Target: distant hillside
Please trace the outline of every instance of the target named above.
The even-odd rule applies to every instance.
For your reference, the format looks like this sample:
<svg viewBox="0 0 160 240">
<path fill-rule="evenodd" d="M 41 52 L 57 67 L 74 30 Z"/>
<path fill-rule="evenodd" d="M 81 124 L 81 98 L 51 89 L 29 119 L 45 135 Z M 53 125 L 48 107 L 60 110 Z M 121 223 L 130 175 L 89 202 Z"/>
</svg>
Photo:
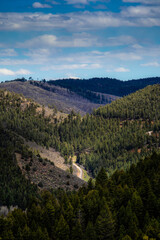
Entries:
<svg viewBox="0 0 160 240">
<path fill-rule="evenodd" d="M 37 102 L 46 106 L 50 105 L 51 108 L 55 108 L 60 111 L 67 113 L 69 113 L 73 110 L 78 113 L 82 115 L 86 114 L 87 112 L 90 113 L 95 108 L 97 108 L 101 105 L 95 102 L 92 102 L 87 98 L 79 95 L 64 88 L 57 86 L 51 85 L 45 82 L 33 81 L 7 81 L 9 82 L 2 83 L 0 84 L 0 88 L 7 89 L 10 91 L 13 91 L 20 94 L 23 94 L 25 97 L 33 99 Z M 95 97 L 96 95 L 101 96 L 101 97 L 103 103 L 109 103 L 117 98 L 118 97 L 114 96 L 103 94 L 94 93 Z"/>
<path fill-rule="evenodd" d="M 77 113 L 84 115 L 87 113 L 92 113 L 93 109 L 97 108 L 102 105 L 108 104 L 115 100 L 119 98 L 130 94 L 149 85 L 160 83 L 160 77 L 150 78 L 134 80 L 126 81 L 121 81 L 116 79 L 106 78 L 94 78 L 86 80 L 87 79 L 74 79 L 52 80 L 48 81 L 44 80 L 40 81 L 29 80 L 29 81 L 23 78 L 5 82 L 0 84 L 0 88 L 4 88 L 17 93 L 22 93 L 25 97 L 33 99 L 37 102 L 46 106 L 50 105 L 51 108 L 55 108 L 62 112 L 69 113 L 73 110 Z"/>
<path fill-rule="evenodd" d="M 148 85 L 153 85 L 159 83 L 160 83 L 160 77 L 155 77 L 153 78 L 147 78 L 134 80 L 126 81 L 121 81 L 116 79 L 108 78 L 94 78 L 86 80 L 86 79 L 80 80 L 82 79 L 72 79 L 56 80 L 48 81 L 48 84 L 58 86 L 62 86 L 60 87 L 66 88 L 73 92 L 78 93 L 78 94 L 86 97 L 88 95 L 89 99 L 94 101 L 94 97 L 92 93 L 93 92 L 97 92 L 105 94 L 109 94 L 121 97 L 127 95 L 145 87 Z M 98 95 L 97 97 L 97 102 L 98 100 Z"/>
</svg>

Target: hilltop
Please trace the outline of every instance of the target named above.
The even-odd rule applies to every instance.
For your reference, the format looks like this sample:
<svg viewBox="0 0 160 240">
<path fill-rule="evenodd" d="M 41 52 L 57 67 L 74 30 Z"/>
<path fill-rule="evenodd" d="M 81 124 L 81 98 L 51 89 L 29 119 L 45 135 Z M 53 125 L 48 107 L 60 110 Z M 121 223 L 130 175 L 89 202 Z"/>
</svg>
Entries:
<svg viewBox="0 0 160 240">
<path fill-rule="evenodd" d="M 51 80 L 47 82 L 49 85 L 53 86 L 59 86 L 70 90 L 71 91 L 76 93 L 89 99 L 94 102 L 96 101 L 100 103 L 104 104 L 108 103 L 105 100 L 105 96 L 98 95 L 98 93 L 104 94 L 108 94 L 121 97 L 128 95 L 132 93 L 149 85 L 152 85 L 160 83 L 160 77 L 154 77 L 152 78 L 148 78 L 133 80 L 124 81 L 116 79 L 108 78 L 101 78 L 81 79 L 71 79 L 55 80 Z"/>
</svg>

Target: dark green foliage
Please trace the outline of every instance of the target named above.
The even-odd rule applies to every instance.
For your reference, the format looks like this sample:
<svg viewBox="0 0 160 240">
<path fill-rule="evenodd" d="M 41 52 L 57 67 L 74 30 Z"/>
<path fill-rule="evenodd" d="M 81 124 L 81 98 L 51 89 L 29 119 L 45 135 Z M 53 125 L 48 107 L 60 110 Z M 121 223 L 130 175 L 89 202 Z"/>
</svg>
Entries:
<svg viewBox="0 0 160 240">
<path fill-rule="evenodd" d="M 158 120 L 160 119 L 160 112 L 156 110 L 159 105 L 160 94 L 159 96 L 160 90 L 160 85 L 158 84 L 153 86 L 149 86 L 144 89 L 138 91 L 126 97 L 113 102 L 109 105 L 104 106 L 106 107 L 101 107 L 97 110 L 95 110 L 95 115 L 99 115 L 104 117 L 107 118 L 118 118 L 122 120 L 133 119 L 140 119 L 153 121 Z M 146 125 L 150 123 L 151 122 L 146 122 Z"/>
<path fill-rule="evenodd" d="M 63 216 L 64 215 L 61 215 L 56 228 L 56 239 L 59 240 L 65 240 L 63 239 L 69 240 L 69 227 Z"/>
<path fill-rule="evenodd" d="M 112 174 L 115 170 L 124 169 L 128 169 L 132 163 L 137 163 L 140 158 L 145 156 L 154 150 L 159 148 L 160 144 L 159 132 L 160 128 L 160 113 L 156 110 L 160 108 L 160 88 L 159 84 L 154 86 L 150 86 L 131 95 L 122 99 L 120 99 L 107 106 L 94 111 L 91 115 L 87 114 L 83 119 L 79 114 L 75 114 L 73 110 L 63 122 L 56 124 L 50 123 L 50 118 L 44 118 L 43 114 L 39 114 L 35 111 L 37 107 L 35 103 L 29 101 L 24 110 L 23 105 L 26 104 L 24 98 L 16 94 L 6 93 L 3 91 L 0 92 L 1 101 L 0 102 L 0 122 L 3 128 L 7 128 L 9 131 L 13 131 L 27 139 L 35 142 L 41 145 L 54 147 L 58 151 L 60 151 L 66 162 L 70 162 L 70 156 L 77 155 L 77 161 L 85 167 L 89 171 L 92 176 L 96 176 L 102 166 L 107 170 L 108 174 Z M 28 166 L 26 162 L 28 173 L 32 163 Z M 41 158 L 38 159 L 43 162 Z"/>
<path fill-rule="evenodd" d="M 73 112 L 60 124 L 51 124 L 49 119 L 36 112 L 36 105 L 30 102 L 27 108 L 22 110 L 23 97 L 1 91 L 0 112 L 0 165 L 0 205 L 17 205 L 26 212 L 17 208 L 5 218 L 0 216 L 0 239 L 7 240 L 39 239 L 43 240 L 80 239 L 91 240 L 118 239 L 160 239 L 160 168 L 160 155 L 155 154 L 138 162 L 140 157 L 147 155 L 159 146 L 160 115 L 158 110 L 160 106 L 160 86 L 149 87 L 133 95 L 117 101 L 109 106 L 97 110 L 91 115 L 86 115 L 83 119 Z M 60 189 L 52 193 L 42 192 L 41 197 L 37 199 L 37 188 L 24 178 L 16 162 L 15 153 L 20 153 L 25 160 L 28 176 L 32 171 L 33 155 L 23 143 L 19 135 L 43 145 L 56 146 L 68 162 L 69 157 L 76 153 L 79 163 L 83 164 L 91 171 L 93 175 L 97 175 L 95 184 L 90 180 L 88 186 L 83 186 L 78 192 L 66 193 Z M 137 166 L 133 165 L 126 172 L 117 170 L 121 168 L 127 169 L 131 164 L 137 162 Z M 111 173 L 116 170 L 109 178 L 107 172 Z M 39 187 L 44 186 L 41 181 Z M 137 150 L 141 148 L 141 154 Z M 75 189 L 79 187 L 75 184 Z"/>
<path fill-rule="evenodd" d="M 160 208 L 159 204 L 160 200 L 160 190 L 154 187 L 157 178 L 160 174 L 160 155 L 154 154 L 152 156 L 140 161 L 136 166 L 132 166 L 130 170 L 126 172 L 118 171 L 111 177 L 107 179 L 103 188 L 103 192 L 100 184 L 88 184 L 91 186 L 83 186 L 78 192 L 66 193 L 60 189 L 52 193 L 45 191 L 41 193 L 41 199 L 32 199 L 26 210 L 16 209 L 5 218 L 0 216 L 0 239 L 27 240 L 31 239 L 35 240 L 39 239 L 44 240 L 92 240 L 143 240 L 160 239 L 160 223 L 159 214 Z M 128 175 L 133 184 L 129 188 L 128 183 Z M 154 202 L 149 203 L 149 199 L 151 199 L 154 193 Z M 149 189 L 148 194 L 142 189 Z M 103 168 L 99 175 L 102 176 Z"/>
<path fill-rule="evenodd" d="M 111 213 L 107 204 L 105 204 L 102 209 L 98 217 L 97 218 L 95 226 L 96 227 L 97 237 L 100 240 L 113 240 L 114 238 L 114 232 L 115 234 L 114 227 L 114 221 Z"/>
<path fill-rule="evenodd" d="M 108 177 L 106 172 L 104 168 L 102 168 L 98 174 L 96 178 L 96 184 L 98 185 L 102 185 L 100 186 L 105 187 L 107 185 L 108 181 Z"/>
<path fill-rule="evenodd" d="M 135 80 L 127 81 L 121 81 L 116 79 L 106 78 L 94 78 L 86 80 L 84 78 L 83 80 L 77 79 L 68 79 L 52 81 L 48 81 L 49 84 L 52 85 L 60 86 L 68 89 L 71 91 L 75 92 L 85 97 L 87 96 L 90 100 L 94 101 L 98 100 L 98 95 L 96 99 L 96 95 L 95 92 L 102 93 L 110 94 L 118 96 L 124 96 L 143 88 L 147 86 L 147 85 L 151 85 L 155 84 L 160 83 L 160 78 L 158 77 L 156 78 L 151 78 Z"/>
<path fill-rule="evenodd" d="M 31 184 L 29 180 L 26 180 L 24 176 L 22 174 L 20 169 L 17 165 L 16 161 L 15 152 L 16 152 L 20 151 L 21 141 L 21 139 L 11 132 L 4 130 L 0 127 L 0 206 L 4 205 L 11 206 L 11 205 L 15 206 L 17 205 L 22 208 L 26 208 L 27 204 L 32 196 L 36 196 L 37 194 L 37 189 L 35 185 Z"/>
<path fill-rule="evenodd" d="M 75 152 L 77 155 L 77 162 L 85 166 L 85 167 L 94 177 L 103 166 L 110 175 L 116 170 L 123 169 L 128 169 L 132 163 L 137 163 L 139 159 L 147 155 L 154 150 L 159 148 L 160 144 L 159 132 L 160 128 L 160 112 L 156 110 L 160 108 L 160 88 L 159 84 L 154 86 L 149 86 L 144 89 L 137 92 L 94 111 L 91 115 L 87 115 L 81 119 L 79 115 L 70 114 L 58 127 L 59 141 L 57 138 L 56 143 L 59 149 L 66 160 Z"/>
</svg>

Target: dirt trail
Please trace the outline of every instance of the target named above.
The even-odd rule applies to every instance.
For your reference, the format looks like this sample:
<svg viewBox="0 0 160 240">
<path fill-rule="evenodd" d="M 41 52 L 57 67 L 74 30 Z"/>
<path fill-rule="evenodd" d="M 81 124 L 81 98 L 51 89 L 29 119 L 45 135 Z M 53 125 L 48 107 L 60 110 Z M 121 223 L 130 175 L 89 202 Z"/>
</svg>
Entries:
<svg viewBox="0 0 160 240">
<path fill-rule="evenodd" d="M 75 163 L 73 163 L 73 166 L 77 169 L 76 173 L 77 171 L 77 177 L 80 177 L 78 178 L 83 179 L 83 170 Z"/>
<path fill-rule="evenodd" d="M 38 151 L 40 155 L 42 158 L 46 158 L 55 164 L 55 166 L 65 171 L 69 169 L 70 167 L 70 165 L 69 164 L 65 164 L 65 160 L 64 159 L 60 154 L 61 153 L 57 152 L 52 148 L 47 149 L 39 145 L 34 142 L 28 141 L 29 142 L 24 142 L 32 149 Z M 78 178 L 83 179 L 83 170 L 75 163 L 75 159 L 73 162 L 73 175 L 77 176 Z"/>
</svg>

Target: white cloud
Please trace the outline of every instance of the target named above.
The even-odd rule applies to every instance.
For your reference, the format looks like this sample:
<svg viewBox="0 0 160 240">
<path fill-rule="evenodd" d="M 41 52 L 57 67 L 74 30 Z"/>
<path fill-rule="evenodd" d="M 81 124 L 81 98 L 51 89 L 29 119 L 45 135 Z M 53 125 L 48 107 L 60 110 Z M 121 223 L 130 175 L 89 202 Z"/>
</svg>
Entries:
<svg viewBox="0 0 160 240">
<path fill-rule="evenodd" d="M 49 49 L 45 48 L 32 48 L 34 49 L 30 49 L 27 53 L 26 51 L 25 56 L 28 56 L 32 58 L 33 59 L 38 59 L 42 60 L 43 58 L 43 60 L 49 57 L 49 56 L 53 56 L 54 52 L 55 51 L 52 51 L 48 48 Z"/>
<path fill-rule="evenodd" d="M 52 8 L 52 6 L 47 4 L 42 4 L 39 2 L 34 2 L 32 6 L 34 7 L 32 8 Z"/>
<path fill-rule="evenodd" d="M 158 4 L 159 6 L 160 2 L 159 0 L 123 0 L 123 2 L 134 3 L 139 3 L 151 5 Z"/>
<path fill-rule="evenodd" d="M 0 51 L 0 55 L 1 57 L 12 56 L 17 56 L 17 54 L 15 50 L 13 49 L 1 49 Z"/>
<path fill-rule="evenodd" d="M 78 79 L 80 78 L 76 76 L 69 73 L 66 74 L 67 78 L 74 79 Z"/>
<path fill-rule="evenodd" d="M 126 68 L 122 67 L 120 67 L 113 70 L 116 72 L 122 72 L 120 73 L 130 72 L 130 70 Z"/>
<path fill-rule="evenodd" d="M 118 53 L 112 53 L 114 54 L 110 53 L 111 57 L 120 59 L 121 60 L 127 61 L 134 60 L 141 60 L 142 58 L 143 57 L 138 54 L 133 52 L 124 53 L 126 52 L 122 52 Z"/>
<path fill-rule="evenodd" d="M 29 30 L 42 31 L 46 30 L 57 29 L 66 29 L 71 32 L 77 32 L 96 29 L 104 29 L 108 27 L 117 27 L 124 26 L 137 27 L 135 26 L 141 27 L 145 27 L 160 26 L 160 17 L 159 19 L 160 11 L 160 7 L 154 7 L 142 6 L 133 7 L 123 8 L 121 13 L 113 13 L 108 11 L 82 12 L 77 12 L 62 14 L 53 14 L 51 13 L 47 14 L 38 12 L 36 13 L 0 13 L 0 30 L 24 30 L 22 31 Z"/>
<path fill-rule="evenodd" d="M 18 43 L 17 45 L 18 47 L 29 48 L 34 47 L 38 48 L 42 46 L 54 46 L 57 38 L 56 37 L 55 35 L 51 35 L 45 34 L 46 35 L 42 35 L 26 41 L 22 43 Z"/>
<path fill-rule="evenodd" d="M 121 35 L 123 36 L 110 37 L 106 39 L 106 44 L 104 45 L 109 46 L 118 46 L 132 44 L 136 43 L 136 40 L 131 36 L 125 35 Z"/>
<path fill-rule="evenodd" d="M 69 4 L 88 4 L 88 0 L 67 0 L 65 1 Z"/>
<path fill-rule="evenodd" d="M 30 54 L 27 54 L 25 55 L 30 57 L 30 59 L 26 58 L 28 59 L 9 59 L 11 58 L 0 59 L 0 65 L 7 66 L 23 65 L 40 65 L 47 64 L 52 60 L 54 59 L 51 59 L 46 56 L 42 57 L 41 55 L 37 55 L 37 56 L 33 54 L 34 55 Z"/>
<path fill-rule="evenodd" d="M 156 62 L 148 62 L 150 63 L 141 64 L 141 66 L 148 67 L 148 66 L 153 67 L 160 67 L 160 63 Z"/>
<path fill-rule="evenodd" d="M 83 69 L 87 67 L 87 64 L 66 64 L 62 65 L 56 65 L 49 67 L 46 68 L 46 70 L 72 70 L 79 69 Z"/>
<path fill-rule="evenodd" d="M 101 68 L 101 65 L 97 63 L 90 64 L 86 63 L 81 63 L 83 64 L 78 63 L 76 64 L 62 64 L 56 65 L 45 67 L 44 66 L 43 70 L 69 70 L 84 69 L 97 69 Z"/>
<path fill-rule="evenodd" d="M 160 7 L 158 6 L 131 6 L 127 8 L 123 8 L 122 12 L 121 13 L 123 17 L 131 18 L 135 17 L 133 18 L 140 18 L 139 21 L 145 17 L 148 18 L 147 23 L 150 17 L 157 18 L 155 17 L 159 18 L 160 11 Z"/>
<path fill-rule="evenodd" d="M 32 73 L 28 70 L 24 69 L 20 69 L 20 70 L 14 72 L 16 76 L 17 75 L 27 75 Z"/>
<path fill-rule="evenodd" d="M 47 35 L 49 34 L 42 35 L 32 39 L 26 41 L 22 43 L 18 43 L 17 45 L 18 47 L 27 48 L 37 48 L 55 47 L 59 47 L 63 48 L 70 47 L 89 47 L 94 45 L 95 46 L 99 46 L 100 44 L 97 39 L 97 38 L 90 35 L 81 33 L 82 34 L 76 34 L 70 37 L 60 37 L 58 38 L 54 35 Z"/>
<path fill-rule="evenodd" d="M 5 68 L 1 68 L 0 71 L 0 75 L 10 76 L 19 75 L 26 75 L 31 74 L 31 72 L 25 69 L 21 69 L 17 71 L 13 71 Z"/>
<path fill-rule="evenodd" d="M 91 2 L 95 2 L 98 0 L 66 0 L 67 4 L 89 4 Z"/>
<path fill-rule="evenodd" d="M 77 47 L 84 47 L 82 48 L 94 46 L 100 47 L 109 46 L 116 46 L 131 45 L 136 44 L 136 40 L 131 36 L 126 36 L 124 35 L 115 37 L 103 38 L 100 36 L 93 36 L 90 34 L 85 33 L 81 32 L 83 33 L 74 34 L 70 36 L 64 36 L 58 37 L 54 35 L 49 35 L 47 34 L 38 36 L 22 43 L 17 43 L 16 47 L 23 48 L 31 48 L 39 54 L 38 51 L 41 53 L 49 55 L 55 48 L 63 48 L 72 47 L 70 48 Z"/>
<path fill-rule="evenodd" d="M 8 76 L 14 75 L 14 72 L 11 70 L 5 68 L 1 68 L 3 69 L 0 69 L 0 75 L 10 75 Z"/>
<path fill-rule="evenodd" d="M 60 3 L 56 1 L 52 0 L 47 0 L 47 2 L 50 2 L 54 5 L 59 5 Z"/>
<path fill-rule="evenodd" d="M 137 44 L 133 44 L 132 47 L 132 48 L 137 49 L 142 49 L 143 47 L 139 44 L 135 43 Z"/>
</svg>

